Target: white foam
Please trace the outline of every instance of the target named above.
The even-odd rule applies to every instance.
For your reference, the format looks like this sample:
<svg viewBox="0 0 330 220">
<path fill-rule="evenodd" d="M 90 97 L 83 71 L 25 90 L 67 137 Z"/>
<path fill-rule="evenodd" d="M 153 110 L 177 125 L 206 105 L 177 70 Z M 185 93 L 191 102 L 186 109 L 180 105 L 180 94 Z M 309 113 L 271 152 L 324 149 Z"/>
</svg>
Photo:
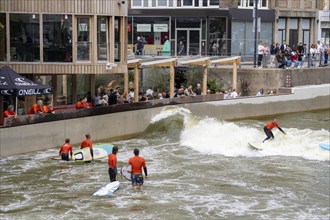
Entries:
<svg viewBox="0 0 330 220">
<path fill-rule="evenodd" d="M 251 157 L 273 156 L 277 155 L 284 156 L 302 157 L 306 159 L 317 160 L 330 160 L 330 156 L 329 151 L 324 150 L 319 147 L 319 143 L 327 143 L 329 140 L 329 132 L 324 130 L 317 131 L 308 129 L 301 130 L 294 128 L 283 128 L 287 134 L 286 136 L 276 129 L 272 130 L 275 136 L 275 140 L 265 143 L 262 151 L 254 151 L 249 148 L 248 142 L 253 141 L 262 141 L 265 137 L 265 135 L 262 128 L 256 128 L 244 126 L 240 126 L 232 122 L 221 122 L 211 118 L 205 118 L 196 123 L 189 123 L 188 119 L 181 134 L 180 140 L 180 144 L 191 148 L 199 152 L 206 154 L 219 154 L 232 157 L 242 156 Z"/>
<path fill-rule="evenodd" d="M 177 115 L 186 116 L 190 114 L 191 114 L 190 110 L 180 107 L 167 107 L 163 109 L 162 110 L 162 111 L 154 117 L 152 118 L 150 123 L 153 124 L 162 120 L 170 117 L 173 116 Z"/>
</svg>

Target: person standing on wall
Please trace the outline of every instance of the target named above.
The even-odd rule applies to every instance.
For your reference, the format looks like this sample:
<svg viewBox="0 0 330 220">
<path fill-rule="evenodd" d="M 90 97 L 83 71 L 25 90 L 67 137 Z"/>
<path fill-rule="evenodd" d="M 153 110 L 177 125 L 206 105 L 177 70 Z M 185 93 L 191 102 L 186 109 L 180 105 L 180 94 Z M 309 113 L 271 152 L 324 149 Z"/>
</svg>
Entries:
<svg viewBox="0 0 330 220">
<path fill-rule="evenodd" d="M 70 140 L 71 139 L 67 138 L 66 137 L 65 142 L 61 147 L 59 152 L 59 156 L 60 155 L 62 160 L 69 161 L 72 156 L 72 145 L 70 144 Z M 69 155 L 70 153 L 70 157 L 69 159 Z"/>
<path fill-rule="evenodd" d="M 139 156 L 139 149 L 135 148 L 137 149 L 134 149 L 134 154 L 135 156 L 129 159 L 128 164 L 131 165 L 132 178 L 132 182 L 133 190 L 136 190 L 137 185 L 139 186 L 140 190 L 143 190 L 144 179 L 142 173 L 142 167 L 144 170 L 146 180 L 148 175 L 147 172 L 147 170 L 146 163 L 144 158 Z"/>
<path fill-rule="evenodd" d="M 110 182 L 112 182 L 116 181 L 117 169 L 117 157 L 116 155 L 118 151 L 118 147 L 116 146 L 115 145 L 112 149 L 112 153 L 108 155 L 108 162 L 109 168 L 108 172 L 110 177 Z"/>
<path fill-rule="evenodd" d="M 87 147 L 90 148 L 90 152 L 92 157 L 92 161 L 94 159 L 93 157 L 93 153 L 92 144 L 93 146 L 91 139 L 91 135 L 88 133 L 85 135 L 86 139 L 82 141 L 80 148 L 80 149 L 87 148 Z"/>
</svg>

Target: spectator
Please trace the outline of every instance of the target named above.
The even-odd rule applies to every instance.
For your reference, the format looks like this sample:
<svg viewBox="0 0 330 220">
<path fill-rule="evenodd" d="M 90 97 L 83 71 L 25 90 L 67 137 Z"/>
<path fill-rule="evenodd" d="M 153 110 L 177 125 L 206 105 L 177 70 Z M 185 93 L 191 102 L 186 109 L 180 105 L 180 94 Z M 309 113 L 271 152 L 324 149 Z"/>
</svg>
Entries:
<svg viewBox="0 0 330 220">
<path fill-rule="evenodd" d="M 316 49 L 314 44 L 312 44 L 310 50 L 309 56 L 309 60 L 308 67 L 312 67 L 311 68 L 315 67 L 316 58 L 317 54 L 317 49 Z"/>
<path fill-rule="evenodd" d="M 128 95 L 128 100 L 130 103 L 134 102 L 134 89 L 131 89 Z"/>
<path fill-rule="evenodd" d="M 290 59 L 293 64 L 294 62 L 294 68 L 297 69 L 299 64 L 300 63 L 298 59 L 299 59 L 299 55 L 295 52 L 292 52 L 291 58 Z"/>
<path fill-rule="evenodd" d="M 262 41 L 260 41 L 258 47 L 258 68 L 262 68 L 261 66 L 261 62 L 263 58 L 264 50 L 264 44 L 263 46 Z"/>
<path fill-rule="evenodd" d="M 136 55 L 142 55 L 143 54 L 144 44 L 144 43 L 140 37 L 137 37 L 137 46 Z"/>
<path fill-rule="evenodd" d="M 327 66 L 328 65 L 328 61 L 329 57 L 328 59 L 330 53 L 330 49 L 329 44 L 325 43 L 324 44 L 324 65 Z"/>
<path fill-rule="evenodd" d="M 282 54 L 284 54 L 286 49 L 287 49 L 287 45 L 285 40 L 284 40 L 280 47 L 280 50 Z"/>
<path fill-rule="evenodd" d="M 110 92 L 108 96 L 108 103 L 109 105 L 113 105 L 117 104 L 117 95 L 113 89 L 111 87 Z"/>
<path fill-rule="evenodd" d="M 256 95 L 257 96 L 263 96 L 264 90 L 262 87 Z"/>
<path fill-rule="evenodd" d="M 238 95 L 235 89 L 234 88 L 230 94 L 230 98 L 237 98 L 238 96 Z"/>
<path fill-rule="evenodd" d="M 3 127 L 4 123 L 5 118 L 14 117 L 16 117 L 17 116 L 15 112 L 14 111 L 14 107 L 13 105 L 9 105 L 6 111 L 3 112 L 2 121 L 1 119 L 1 124 Z"/>
<path fill-rule="evenodd" d="M 267 43 L 264 43 L 263 46 L 264 48 L 263 53 L 262 66 L 263 68 L 267 68 L 268 66 L 269 56 L 270 50 Z"/>
<path fill-rule="evenodd" d="M 43 102 L 42 100 L 38 100 L 37 103 L 38 104 L 33 104 L 30 109 L 28 113 L 29 114 L 40 114 L 44 113 Z"/>
<path fill-rule="evenodd" d="M 51 101 L 47 101 L 47 105 L 43 106 L 44 113 L 50 113 L 54 114 L 55 112 L 53 109 L 53 105 Z"/>
<path fill-rule="evenodd" d="M 195 92 L 196 95 L 201 95 L 202 94 L 202 90 L 201 85 L 200 83 L 197 83 L 197 86 Z"/>
</svg>

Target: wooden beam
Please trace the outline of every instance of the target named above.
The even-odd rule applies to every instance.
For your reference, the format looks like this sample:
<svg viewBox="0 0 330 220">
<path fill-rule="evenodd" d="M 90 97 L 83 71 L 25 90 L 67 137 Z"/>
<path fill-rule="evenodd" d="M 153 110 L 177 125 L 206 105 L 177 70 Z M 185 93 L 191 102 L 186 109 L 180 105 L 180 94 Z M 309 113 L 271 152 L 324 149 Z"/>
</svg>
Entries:
<svg viewBox="0 0 330 220">
<path fill-rule="evenodd" d="M 206 61 L 208 61 L 211 59 L 208 57 L 203 57 L 205 58 L 200 58 L 191 60 L 179 61 L 178 64 L 181 65 L 189 65 L 187 64 L 194 65 L 200 65 L 204 66 Z"/>
<path fill-rule="evenodd" d="M 171 66 L 170 67 L 170 98 L 173 98 L 174 96 L 175 76 L 175 71 L 174 66 L 175 68 L 176 63 L 177 62 L 173 61 Z"/>
<path fill-rule="evenodd" d="M 237 64 L 238 66 L 237 62 L 234 62 L 233 65 L 233 74 L 232 89 L 238 90 L 237 89 Z"/>
<path fill-rule="evenodd" d="M 138 102 L 140 100 L 138 100 L 139 84 L 139 68 L 136 66 L 134 69 L 134 102 Z"/>
<path fill-rule="evenodd" d="M 177 61 L 177 58 L 172 58 L 168 59 L 163 59 L 154 61 L 146 62 L 142 63 L 142 66 L 148 66 L 163 67 L 171 67 L 172 63 Z M 176 66 L 176 63 L 175 64 Z"/>
<path fill-rule="evenodd" d="M 230 57 L 221 59 L 213 60 L 210 61 L 211 64 L 228 65 L 230 65 L 234 63 L 235 62 L 237 63 L 235 64 L 240 64 L 240 58 L 241 60 L 240 56 L 236 56 L 234 57 Z"/>
</svg>

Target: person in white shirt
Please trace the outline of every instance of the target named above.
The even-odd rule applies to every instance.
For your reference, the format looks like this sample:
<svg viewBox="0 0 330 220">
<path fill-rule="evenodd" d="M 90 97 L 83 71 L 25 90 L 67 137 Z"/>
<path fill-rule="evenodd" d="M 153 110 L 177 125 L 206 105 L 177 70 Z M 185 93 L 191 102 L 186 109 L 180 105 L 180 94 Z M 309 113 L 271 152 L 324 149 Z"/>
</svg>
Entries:
<svg viewBox="0 0 330 220">
<path fill-rule="evenodd" d="M 262 41 L 260 41 L 258 47 L 258 67 L 261 68 L 261 62 L 263 58 L 264 50 L 264 44 L 263 46 Z"/>
<path fill-rule="evenodd" d="M 230 94 L 230 98 L 237 98 L 238 96 L 238 95 L 235 89 L 234 88 Z"/>
</svg>

